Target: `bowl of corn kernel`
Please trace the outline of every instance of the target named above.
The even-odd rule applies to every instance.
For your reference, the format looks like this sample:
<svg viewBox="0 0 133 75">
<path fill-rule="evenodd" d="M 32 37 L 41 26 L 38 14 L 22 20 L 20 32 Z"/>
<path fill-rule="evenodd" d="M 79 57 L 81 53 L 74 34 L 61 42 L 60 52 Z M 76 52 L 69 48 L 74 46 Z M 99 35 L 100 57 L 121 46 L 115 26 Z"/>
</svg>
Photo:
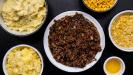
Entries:
<svg viewBox="0 0 133 75">
<path fill-rule="evenodd" d="M 29 0 L 0 0 L 0 23 L 2 28 L 7 32 L 16 36 L 27 36 L 32 34 L 39 30 L 44 23 L 46 19 L 47 13 L 47 5 L 45 0 L 31 0 L 33 1 Z"/>
<path fill-rule="evenodd" d="M 123 11 L 119 13 L 115 16 L 114 17 L 110 23 L 108 31 L 109 31 L 109 36 L 113 44 L 119 49 L 123 51 L 129 52 L 133 52 L 133 10 L 126 10 L 124 11 Z"/>
<path fill-rule="evenodd" d="M 5 74 L 6 75 L 41 75 L 43 70 L 43 60 L 41 55 L 37 49 L 33 47 L 28 45 L 22 44 L 23 45 L 19 45 L 15 46 L 8 51 L 5 56 L 3 60 L 3 70 Z"/>
<path fill-rule="evenodd" d="M 118 0 L 82 0 L 84 5 L 89 9 L 95 12 L 100 12 L 98 13 L 106 12 L 110 10 L 117 4 Z"/>
</svg>

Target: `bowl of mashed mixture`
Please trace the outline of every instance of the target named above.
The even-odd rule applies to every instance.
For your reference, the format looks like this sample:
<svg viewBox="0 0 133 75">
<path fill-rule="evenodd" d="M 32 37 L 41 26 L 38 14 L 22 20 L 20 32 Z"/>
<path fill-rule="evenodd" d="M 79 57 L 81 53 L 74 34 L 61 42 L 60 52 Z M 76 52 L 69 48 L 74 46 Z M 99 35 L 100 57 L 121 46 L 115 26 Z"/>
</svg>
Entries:
<svg viewBox="0 0 133 75">
<path fill-rule="evenodd" d="M 22 44 L 23 45 L 19 45 L 15 46 L 8 51 L 5 56 L 3 60 L 3 70 L 5 74 L 6 75 L 41 75 L 43 70 L 43 60 L 41 55 L 38 50 L 33 47 L 28 45 Z"/>
<path fill-rule="evenodd" d="M 0 3 L 1 3 L 0 7 L 1 11 L 0 12 L 1 12 L 0 19 L 0 23 L 2 27 L 5 30 L 10 33 L 17 36 L 26 36 L 31 34 L 37 31 L 43 24 L 46 18 L 47 12 L 47 8 L 46 1 L 44 0 L 31 0 L 33 1 L 29 0 L 1 0 Z"/>
</svg>

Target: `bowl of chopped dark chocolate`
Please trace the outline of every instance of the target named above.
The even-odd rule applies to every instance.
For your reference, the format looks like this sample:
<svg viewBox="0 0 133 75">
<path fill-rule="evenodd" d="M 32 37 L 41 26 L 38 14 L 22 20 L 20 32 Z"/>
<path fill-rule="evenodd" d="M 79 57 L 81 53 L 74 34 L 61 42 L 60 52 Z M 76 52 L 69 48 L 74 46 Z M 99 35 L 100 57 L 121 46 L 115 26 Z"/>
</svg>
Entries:
<svg viewBox="0 0 133 75">
<path fill-rule="evenodd" d="M 81 72 L 86 70 L 90 68 L 96 64 L 102 55 L 105 45 L 105 37 L 104 32 L 101 26 L 97 20 L 90 15 L 86 13 L 79 11 L 69 11 L 62 13 L 55 17 L 49 24 L 46 29 L 44 36 L 44 42 L 43 40 L 45 52 L 50 62 L 58 68 L 64 71 L 69 72 Z"/>
</svg>

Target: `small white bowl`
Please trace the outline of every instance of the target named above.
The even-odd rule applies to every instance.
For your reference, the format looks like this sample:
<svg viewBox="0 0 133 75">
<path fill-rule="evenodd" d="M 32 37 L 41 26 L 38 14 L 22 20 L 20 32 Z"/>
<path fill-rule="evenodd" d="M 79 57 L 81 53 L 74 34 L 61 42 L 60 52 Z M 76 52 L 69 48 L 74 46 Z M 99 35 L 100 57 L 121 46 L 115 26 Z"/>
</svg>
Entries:
<svg viewBox="0 0 133 75">
<path fill-rule="evenodd" d="M 4 22 L 1 11 L 2 9 L 2 7 L 4 3 L 6 0 L 0 0 L 0 26 L 8 33 L 12 35 L 13 35 L 21 37 L 28 36 L 34 34 L 36 32 L 42 27 L 46 20 L 48 11 L 48 7 L 46 1 L 47 0 L 45 0 L 46 10 L 46 14 L 43 19 L 41 25 L 33 31 L 31 32 L 19 32 L 12 30 L 10 30 Z"/>
<path fill-rule="evenodd" d="M 104 63 L 104 64 L 103 68 L 106 75 L 123 75 L 125 70 L 125 65 L 124 61 L 120 58 L 115 56 L 111 56 L 113 57 L 110 57 L 107 59 L 106 60 Z M 115 74 L 113 74 L 109 73 L 106 69 L 106 64 L 109 60 L 113 60 L 111 59 L 115 59 L 119 61 L 120 61 L 121 65 L 121 68 L 119 72 Z"/>
<path fill-rule="evenodd" d="M 33 49 L 39 56 L 41 60 L 42 66 L 41 70 L 39 75 L 42 75 L 43 69 L 44 67 L 43 58 L 40 52 L 35 48 L 29 45 L 24 44 L 18 45 L 17 45 L 9 49 L 7 53 L 5 55 L 3 61 L 3 70 L 5 75 L 9 75 L 6 69 L 6 65 L 5 67 L 8 54 L 15 48 L 18 47 L 29 47 Z"/>
<path fill-rule="evenodd" d="M 101 13 L 107 12 L 114 8 L 117 4 L 118 2 L 118 0 L 115 0 L 115 2 L 112 7 L 106 10 L 102 11 L 97 11 L 91 8 L 85 4 L 84 0 L 82 0 L 83 4 L 90 10 L 94 12 Z"/>
<path fill-rule="evenodd" d="M 119 17 L 120 16 L 124 14 L 131 13 L 133 14 L 133 10 L 126 10 L 124 11 L 123 11 L 114 16 L 109 25 L 108 32 L 109 32 L 109 36 L 112 42 L 115 46 L 116 47 L 121 50 L 127 52 L 133 52 L 133 48 L 127 48 L 121 47 L 115 43 L 114 39 L 112 38 L 111 31 L 113 21 Z"/>
<path fill-rule="evenodd" d="M 102 55 L 103 51 L 105 47 L 105 37 L 104 32 L 101 26 L 97 20 L 90 15 L 86 13 L 79 11 L 69 11 L 62 13 L 54 18 L 49 24 L 47 28 L 46 29 L 44 36 L 44 41 L 43 41 L 45 52 L 48 58 L 53 65 L 62 70 L 68 72 L 81 72 L 86 70 L 90 68 L 96 64 Z M 101 50 L 102 48 L 101 52 L 98 52 L 95 57 L 97 60 L 90 63 L 83 68 L 70 67 L 62 64 L 56 61 L 53 56 L 50 50 L 49 45 L 48 39 L 50 28 L 55 22 L 54 21 L 54 20 L 58 20 L 66 16 L 72 16 L 76 14 L 77 13 L 82 14 L 82 15 L 93 23 L 97 29 L 99 33 L 100 37 L 100 40 Z"/>
</svg>

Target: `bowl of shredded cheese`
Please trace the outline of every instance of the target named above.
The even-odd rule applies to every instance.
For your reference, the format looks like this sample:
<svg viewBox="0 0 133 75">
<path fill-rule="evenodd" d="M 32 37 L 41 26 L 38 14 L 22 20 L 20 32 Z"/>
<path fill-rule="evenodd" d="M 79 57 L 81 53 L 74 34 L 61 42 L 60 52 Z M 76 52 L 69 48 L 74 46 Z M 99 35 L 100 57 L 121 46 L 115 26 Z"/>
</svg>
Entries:
<svg viewBox="0 0 133 75">
<path fill-rule="evenodd" d="M 33 47 L 28 45 L 22 44 L 23 45 L 19 45 L 15 46 L 8 51 L 5 56 L 3 60 L 3 70 L 5 74 L 6 75 L 41 75 L 43 70 L 43 60 L 41 55 L 37 49 Z"/>
<path fill-rule="evenodd" d="M 9 33 L 17 36 L 27 36 L 32 34 L 39 30 L 44 23 L 46 19 L 47 13 L 47 5 L 45 0 L 31 0 L 33 1 L 29 0 L 0 0 L 1 5 L 0 6 L 1 9 L 0 14 L 0 23 L 2 28 Z"/>
<path fill-rule="evenodd" d="M 102 12 L 106 12 L 110 10 L 117 4 L 118 0 L 82 0 L 84 5 L 89 9 L 95 12 L 102 13 Z"/>
<path fill-rule="evenodd" d="M 114 17 L 110 23 L 108 31 L 109 31 L 109 36 L 113 44 L 119 49 L 123 51 L 129 52 L 133 52 L 133 10 L 127 10 L 123 11 L 119 13 Z"/>
</svg>

